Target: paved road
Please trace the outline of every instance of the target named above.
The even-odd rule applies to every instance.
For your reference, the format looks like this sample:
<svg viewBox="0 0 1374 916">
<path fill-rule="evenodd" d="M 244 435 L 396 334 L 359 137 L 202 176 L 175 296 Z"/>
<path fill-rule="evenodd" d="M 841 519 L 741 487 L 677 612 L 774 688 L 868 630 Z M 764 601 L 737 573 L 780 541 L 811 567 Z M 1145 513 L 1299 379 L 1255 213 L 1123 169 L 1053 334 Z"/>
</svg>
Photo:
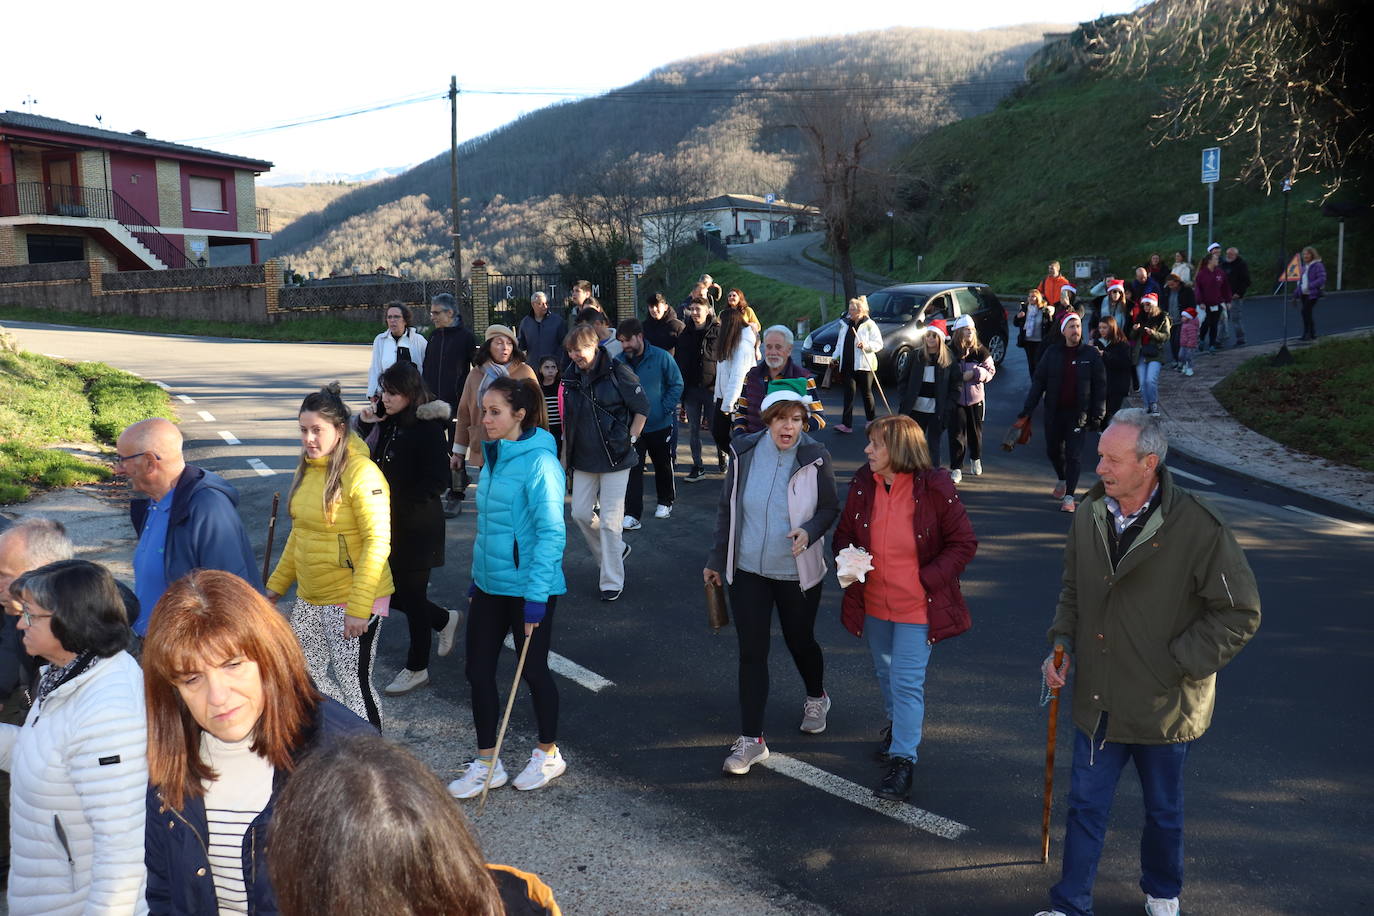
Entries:
<svg viewBox="0 0 1374 916">
<path fill-rule="evenodd" d="M 561 740 L 575 771 L 537 799 L 503 795 L 504 815 L 482 825 L 484 843 L 500 851 L 527 833 L 538 839 L 521 863 L 544 871 L 588 913 L 631 911 L 611 889 L 624 881 L 644 895 L 656 893 L 642 863 L 645 848 L 679 892 L 664 912 L 722 912 L 727 887 L 750 907 L 859 913 L 1023 914 L 1037 910 L 1057 870 L 1037 863 L 1044 728 L 1037 673 L 1055 597 L 1066 519 L 1049 495 L 1053 479 L 1036 438 L 1029 450 L 988 452 L 986 475 L 962 487 L 981 545 L 964 581 L 976 627 L 935 652 L 927 690 L 928 719 L 912 806 L 860 804 L 880 772 L 868 756 L 882 717 L 866 649 L 838 626 L 838 589 L 828 584 L 817 631 L 827 654 L 827 686 L 836 701 L 825 735 L 798 734 L 802 689 L 779 640 L 775 640 L 768 741 L 783 767 L 725 780 L 718 769 L 736 729 L 734 636 L 706 630 L 700 598 L 700 570 L 713 517 L 718 478 L 681 486 L 673 517 L 631 534 L 630 585 L 620 603 L 598 603 L 594 569 L 575 535 L 565 558 L 571 594 L 559 605 L 555 651 L 613 684 L 596 691 L 564 679 Z M 1258 639 L 1221 675 L 1217 719 L 1190 759 L 1187 912 L 1284 915 L 1310 903 L 1328 913 L 1368 912 L 1373 902 L 1367 878 L 1374 807 L 1366 762 L 1374 720 L 1374 630 L 1369 623 L 1372 525 L 1323 518 L 1321 505 L 1173 458 L 1169 464 L 1196 478 L 1238 530 L 1260 581 L 1266 616 Z M 261 521 L 272 489 L 285 490 L 294 460 L 293 413 L 304 390 L 336 376 L 358 391 L 365 348 L 188 340 L 15 326 L 26 347 L 74 358 L 98 357 L 158 379 L 196 400 L 182 409 L 194 460 L 228 471 L 245 493 L 245 517 Z M 435 685 L 386 707 L 408 740 L 441 770 L 468 752 L 460 652 L 432 669 Z M 1139 912 L 1135 857 L 1140 795 L 1127 777 L 1099 881 L 1099 913 Z M 989 439 L 995 443 L 1014 415 L 1027 387 L 1023 355 L 1015 349 L 990 389 Z M 473 519 L 467 514 L 450 523 L 449 562 L 435 578 L 434 595 L 452 604 L 466 587 Z M 625 857 L 577 858 L 585 835 L 568 832 L 578 817 L 597 823 L 590 846 L 621 836 Z M 845 485 L 860 460 L 861 437 L 824 432 Z M 1061 837 L 1071 728 L 1062 720 L 1053 859 Z M 384 629 L 379 680 L 401 663 L 401 628 Z M 528 709 L 519 704 L 513 726 L 519 736 L 533 731 Z M 255 456 L 283 475 L 264 479 L 246 465 Z M 722 879 L 693 896 L 680 889 L 700 887 L 710 872 Z M 230 429 L 243 444 L 226 445 L 219 430 Z M 913 824 L 913 806 L 934 816 Z M 215 424 L 196 419 L 201 408 L 215 415 Z"/>
<path fill-rule="evenodd" d="M 832 288 L 832 274 L 830 269 L 803 257 L 803 250 L 824 241 L 824 232 L 798 234 L 774 241 L 744 245 L 731 246 L 729 252 L 732 260 L 753 272 L 772 279 L 829 293 Z M 866 295 L 887 284 L 875 284 L 858 278 L 857 283 L 858 293 Z M 843 280 L 836 275 L 834 281 L 835 296 L 843 296 Z"/>
</svg>

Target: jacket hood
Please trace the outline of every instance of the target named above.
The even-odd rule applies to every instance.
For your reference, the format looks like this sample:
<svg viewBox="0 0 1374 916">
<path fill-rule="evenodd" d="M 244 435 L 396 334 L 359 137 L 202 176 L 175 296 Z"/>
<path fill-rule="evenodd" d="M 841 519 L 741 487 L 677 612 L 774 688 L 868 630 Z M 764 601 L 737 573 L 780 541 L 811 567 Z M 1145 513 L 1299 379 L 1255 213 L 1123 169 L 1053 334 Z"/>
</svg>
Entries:
<svg viewBox="0 0 1374 916">
<path fill-rule="evenodd" d="M 811 437 L 803 430 L 795 447 L 799 467 L 803 467 L 813 463 L 824 455 L 826 451 L 825 447 Z M 737 455 L 742 455 L 753 450 L 761 440 L 763 436 L 768 435 L 768 428 L 756 432 L 736 437 L 730 445 Z"/>
<path fill-rule="evenodd" d="M 448 420 L 452 415 L 452 406 L 439 398 L 417 406 L 416 415 L 417 420 L 434 420 L 441 421 Z"/>
<path fill-rule="evenodd" d="M 488 466 L 494 466 L 498 460 L 508 461 L 513 458 L 544 450 L 557 459 L 557 444 L 551 433 L 541 427 L 536 427 L 527 431 L 517 440 L 502 440 L 482 442 L 484 456 Z"/>
<path fill-rule="evenodd" d="M 239 502 L 236 488 L 218 474 L 194 465 L 187 465 L 174 487 L 174 494 L 169 516 L 170 522 L 175 525 L 183 521 L 188 513 L 192 498 L 203 489 L 217 490 L 224 494 L 231 504 L 237 508 Z"/>
</svg>

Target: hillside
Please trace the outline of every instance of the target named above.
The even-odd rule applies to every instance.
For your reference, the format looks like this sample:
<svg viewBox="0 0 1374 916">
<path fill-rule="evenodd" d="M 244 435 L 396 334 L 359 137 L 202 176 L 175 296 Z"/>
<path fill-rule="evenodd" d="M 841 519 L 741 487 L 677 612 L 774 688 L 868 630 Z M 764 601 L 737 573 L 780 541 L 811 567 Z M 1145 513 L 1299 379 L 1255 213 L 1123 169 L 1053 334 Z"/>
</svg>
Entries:
<svg viewBox="0 0 1374 916">
<path fill-rule="evenodd" d="M 303 216 L 318 211 L 344 195 L 362 186 L 364 182 L 318 182 L 295 185 L 272 185 L 260 184 L 257 188 L 257 205 L 271 209 L 272 228 L 279 230 L 291 224 Z"/>
<path fill-rule="evenodd" d="M 1051 257 L 1065 261 L 1077 255 L 1104 255 L 1123 273 L 1153 252 L 1168 253 L 1185 247 L 1187 230 L 1176 223 L 1181 213 L 1201 213 L 1194 235 L 1194 258 L 1206 250 L 1207 188 L 1199 182 L 1201 149 L 1217 144 L 1222 148 L 1223 179 L 1215 188 L 1216 239 L 1239 248 L 1256 275 L 1255 293 L 1277 278 L 1283 218 L 1283 196 L 1235 181 L 1245 136 L 1230 144 L 1201 139 L 1151 144 L 1151 120 L 1178 74 L 1159 68 L 1144 80 L 1070 69 L 1038 76 L 991 112 L 942 127 L 914 142 L 901 159 L 911 178 L 897 217 L 894 278 L 906 280 L 958 277 L 989 282 L 1000 290 L 1023 290 L 1038 281 Z M 1337 220 L 1321 215 L 1322 176 L 1305 176 L 1296 183 L 1289 202 L 1287 245 L 1290 253 L 1309 243 L 1321 251 L 1335 275 Z M 1374 286 L 1374 259 L 1351 255 L 1368 249 L 1368 219 L 1346 223 L 1345 287 Z M 888 275 L 888 228 L 886 218 L 870 216 L 855 259 L 862 269 Z"/>
<path fill-rule="evenodd" d="M 480 254 L 504 269 L 529 269 L 551 261 L 554 254 L 546 228 L 561 195 L 578 194 L 611 167 L 628 163 L 637 174 L 659 167 L 666 160 L 700 178 L 695 188 L 703 197 L 730 191 L 772 189 L 792 199 L 806 199 L 811 189 L 797 165 L 796 107 L 860 82 L 882 87 L 886 104 L 881 137 L 894 144 L 930 128 L 989 110 L 1022 79 L 1026 59 L 1041 45 L 1044 25 L 972 32 L 896 29 L 743 48 L 669 64 L 630 86 L 598 97 L 543 108 L 460 147 L 459 172 L 464 201 L 464 260 Z M 401 175 L 359 188 L 279 229 L 266 254 L 286 256 L 298 272 L 351 268 L 357 256 L 362 267 L 408 263 L 419 276 L 443 273 L 447 246 L 448 161 L 446 152 Z M 411 240 L 417 227 L 424 252 L 390 241 L 399 235 Z M 500 220 L 486 213 L 491 207 L 500 210 Z"/>
</svg>

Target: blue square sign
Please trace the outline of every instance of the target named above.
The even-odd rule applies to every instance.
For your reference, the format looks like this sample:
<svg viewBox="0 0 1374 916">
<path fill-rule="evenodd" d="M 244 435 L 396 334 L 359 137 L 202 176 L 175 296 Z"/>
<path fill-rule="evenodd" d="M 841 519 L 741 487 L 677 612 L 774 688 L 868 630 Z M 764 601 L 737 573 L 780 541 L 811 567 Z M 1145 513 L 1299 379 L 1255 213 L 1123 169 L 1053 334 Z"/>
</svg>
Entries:
<svg viewBox="0 0 1374 916">
<path fill-rule="evenodd" d="M 1220 175 L 1221 151 L 1219 146 L 1202 150 L 1201 183 L 1218 183 Z"/>
</svg>

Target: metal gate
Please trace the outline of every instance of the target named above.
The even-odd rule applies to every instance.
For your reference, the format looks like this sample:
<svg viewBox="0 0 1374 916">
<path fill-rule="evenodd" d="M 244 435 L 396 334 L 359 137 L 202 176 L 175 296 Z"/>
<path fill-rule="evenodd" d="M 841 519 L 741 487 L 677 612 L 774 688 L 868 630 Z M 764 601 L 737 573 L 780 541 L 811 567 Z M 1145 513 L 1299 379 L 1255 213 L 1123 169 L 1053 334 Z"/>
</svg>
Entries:
<svg viewBox="0 0 1374 916">
<path fill-rule="evenodd" d="M 599 278 L 580 278 L 558 273 L 501 274 L 491 273 L 488 280 L 489 288 L 491 321 L 517 328 L 521 320 L 530 313 L 530 299 L 535 292 L 544 292 L 552 310 L 567 317 L 567 300 L 576 279 L 590 279 L 594 295 L 614 325 L 617 320 L 614 274 Z"/>
</svg>

